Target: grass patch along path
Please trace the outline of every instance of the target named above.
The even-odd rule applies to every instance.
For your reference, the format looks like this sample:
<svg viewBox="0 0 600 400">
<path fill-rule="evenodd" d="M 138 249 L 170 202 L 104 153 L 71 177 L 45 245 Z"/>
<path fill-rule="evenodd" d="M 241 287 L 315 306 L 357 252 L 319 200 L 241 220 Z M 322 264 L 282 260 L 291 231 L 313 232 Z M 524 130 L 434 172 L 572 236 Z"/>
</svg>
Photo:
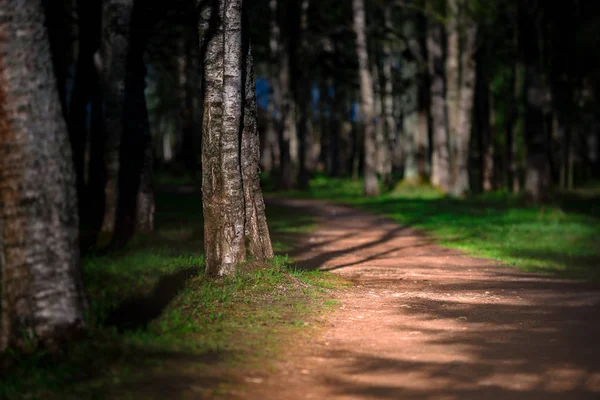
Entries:
<svg viewBox="0 0 600 400">
<path fill-rule="evenodd" d="M 315 227 L 315 217 L 280 207 L 269 207 L 268 214 L 274 246 L 280 256 L 265 268 L 253 269 L 251 265 L 235 277 L 224 279 L 204 279 L 203 274 L 203 246 L 202 205 L 199 192 L 189 191 L 158 192 L 157 199 L 156 232 L 151 236 L 137 239 L 124 253 L 105 256 L 86 256 L 83 261 L 83 271 L 90 304 L 89 336 L 74 344 L 63 354 L 50 354 L 34 349 L 28 354 L 3 354 L 0 358 L 0 399 L 189 399 L 228 399 L 270 372 L 282 349 L 311 336 L 321 314 L 332 308 L 329 291 L 346 285 L 336 277 L 322 272 L 296 270 L 284 255 Z"/>
<path fill-rule="evenodd" d="M 352 288 L 336 292 L 337 311 L 326 316 L 323 330 L 307 343 L 288 349 L 279 362 L 278 372 L 250 387 L 245 399 L 378 399 L 545 400 L 562 399 L 591 400 L 600 397 L 600 286 L 594 284 L 549 277 L 503 266 L 495 260 L 469 257 L 462 252 L 439 245 L 416 229 L 398 224 L 388 218 L 319 200 L 278 198 L 270 200 L 269 205 L 301 210 L 307 215 L 319 215 L 320 223 L 307 242 L 292 252 L 300 268 L 329 270 L 353 282 Z"/>
<path fill-rule="evenodd" d="M 321 177 L 312 180 L 309 191 L 280 194 L 287 197 L 322 199 L 355 206 L 372 213 L 386 216 L 401 224 L 421 229 L 444 246 L 465 251 L 469 254 L 497 260 L 525 271 L 538 272 L 564 277 L 600 282 L 600 188 L 583 189 L 576 193 L 558 195 L 552 203 L 540 206 L 530 205 L 521 198 L 508 194 L 496 193 L 460 199 L 446 197 L 431 188 L 404 186 L 375 198 L 363 198 L 362 193 L 362 182 Z"/>
</svg>

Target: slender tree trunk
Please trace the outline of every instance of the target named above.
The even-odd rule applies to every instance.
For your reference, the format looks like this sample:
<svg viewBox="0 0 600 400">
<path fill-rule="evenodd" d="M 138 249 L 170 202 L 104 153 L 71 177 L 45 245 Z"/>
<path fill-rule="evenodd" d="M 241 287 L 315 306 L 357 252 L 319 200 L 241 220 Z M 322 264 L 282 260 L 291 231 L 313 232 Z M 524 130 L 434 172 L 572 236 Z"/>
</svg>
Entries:
<svg viewBox="0 0 600 400">
<path fill-rule="evenodd" d="M 94 212 L 98 210 L 91 204 L 97 199 L 91 199 L 87 192 L 86 179 L 86 165 L 85 160 L 86 146 L 91 140 L 96 143 L 94 138 L 90 138 L 91 134 L 88 130 L 88 108 L 94 87 L 97 86 L 98 77 L 94 67 L 93 56 L 97 49 L 96 44 L 100 35 L 101 2 L 96 0 L 92 0 L 85 3 L 79 1 L 77 7 L 79 19 L 79 32 L 78 55 L 75 74 L 74 85 L 70 98 L 67 123 L 72 151 L 76 177 L 76 184 L 79 209 L 81 244 L 82 251 L 95 244 L 96 236 L 100 227 L 95 221 Z M 92 123 L 89 128 L 95 128 Z M 104 150 L 104 143 L 100 149 Z"/>
<path fill-rule="evenodd" d="M 84 328 L 83 316 L 85 303 L 79 265 L 77 204 L 75 187 L 76 179 L 72 164 L 70 145 L 58 95 L 41 2 L 11 0 L 0 3 L 2 26 L 0 38 L 0 280 L 1 284 L 0 351 L 32 341 L 54 346 Z"/>
<path fill-rule="evenodd" d="M 206 275 L 232 275 L 237 265 L 245 260 L 244 223 L 245 216 L 244 195 L 240 165 L 240 129 L 242 110 L 242 45 L 241 0 L 221 0 L 208 7 L 210 14 L 206 21 L 213 25 L 204 30 L 207 34 L 204 56 L 204 73 L 205 95 L 203 137 L 203 194 L 206 264 Z"/>
<path fill-rule="evenodd" d="M 105 198 L 105 210 L 102 228 L 103 231 L 110 232 L 114 230 L 117 212 L 120 162 L 120 151 L 123 128 L 123 115 L 125 96 L 125 84 L 128 48 L 129 44 L 129 29 L 133 7 L 133 0 L 105 0 L 103 4 L 102 23 L 102 39 L 100 56 L 97 60 L 102 71 L 105 125 L 106 131 L 105 165 L 106 173 Z"/>
<path fill-rule="evenodd" d="M 262 158 L 263 171 L 270 172 L 275 168 L 279 168 L 282 155 L 280 147 L 279 137 L 282 127 L 281 119 L 282 111 L 282 102 L 281 93 L 278 76 L 278 68 L 281 36 L 280 31 L 277 14 L 277 0 L 270 0 L 269 5 L 271 14 L 270 23 L 269 48 L 270 50 L 270 92 L 268 108 L 267 112 L 268 116 L 266 133 L 265 137 L 266 141 Z"/>
<path fill-rule="evenodd" d="M 94 71 L 93 85 L 92 87 L 90 109 L 90 140 L 89 151 L 90 155 L 88 167 L 88 180 L 85 191 L 86 218 L 84 229 L 81 233 L 81 245 L 82 249 L 86 249 L 94 247 L 97 243 L 98 235 L 101 230 L 104 217 L 104 210 L 106 177 L 105 162 L 106 134 L 103 111 L 102 89 L 99 75 Z"/>
<path fill-rule="evenodd" d="M 515 109 L 514 107 L 515 117 L 515 126 L 513 132 L 511 151 L 511 160 L 512 192 L 516 194 L 521 191 L 521 184 L 522 158 L 519 151 L 523 141 L 525 126 L 525 68 L 522 61 L 517 61 L 515 68 L 514 97 Z"/>
<path fill-rule="evenodd" d="M 143 56 L 147 40 L 147 30 L 144 25 L 147 19 L 147 11 L 141 3 L 137 3 L 131 15 L 130 30 L 128 45 L 125 85 L 125 96 L 122 112 L 122 137 L 120 141 L 120 155 L 118 185 L 117 212 L 113 237 L 111 245 L 117 248 L 124 246 L 133 236 L 137 232 L 149 232 L 153 230 L 154 210 L 154 198 L 152 184 L 152 144 L 144 91 L 146 71 Z"/>
<path fill-rule="evenodd" d="M 248 37 L 244 37 L 244 60 L 243 64 L 244 72 L 244 80 L 243 85 L 244 93 L 243 116 L 243 127 L 241 143 L 241 162 L 245 207 L 245 239 L 248 255 L 255 260 L 265 260 L 273 257 L 273 251 L 265 213 L 265 206 L 260 183 L 259 166 L 260 154 L 259 135 L 257 125 L 257 108 L 255 75 L 250 43 Z"/>
<path fill-rule="evenodd" d="M 311 96 L 311 83 L 309 75 L 306 68 L 296 68 L 296 73 L 300 82 L 298 86 L 299 116 L 299 126 L 298 130 L 299 142 L 300 171 L 299 172 L 299 187 L 306 189 L 309 185 L 311 168 L 309 167 L 310 161 L 310 150 L 312 146 L 312 122 L 310 106 Z M 308 58 L 309 50 L 308 36 L 309 32 L 308 27 L 308 11 L 310 4 L 309 0 L 301 0 L 300 5 L 300 56 L 298 61 L 302 65 L 307 65 L 311 62 Z"/>
<path fill-rule="evenodd" d="M 383 116 L 385 139 L 386 158 L 385 162 L 384 169 L 389 181 L 388 184 L 391 184 L 391 176 L 393 168 L 394 149 L 398 141 L 398 135 L 396 123 L 394 116 L 394 105 L 393 64 L 394 60 L 390 43 L 393 39 L 393 29 L 391 7 L 387 6 L 384 11 L 384 21 L 386 33 L 386 39 L 383 44 L 382 48 L 383 56 L 383 64 L 382 68 L 383 82 Z"/>
<path fill-rule="evenodd" d="M 456 186 L 457 176 L 457 167 L 455 158 L 457 151 L 458 126 L 460 101 L 460 52 L 459 13 L 458 0 L 446 0 L 446 31 L 447 35 L 446 44 L 445 74 L 446 78 L 446 107 L 449 145 L 450 151 L 450 184 L 449 191 L 453 192 Z"/>
<path fill-rule="evenodd" d="M 544 68 L 541 64 L 540 33 L 539 24 L 541 15 L 530 15 L 532 11 L 528 9 L 527 4 L 520 4 L 519 13 L 519 33 L 520 57 L 524 60 L 525 74 L 524 86 L 526 91 L 525 134 L 525 142 L 527 154 L 525 177 L 525 189 L 527 196 L 536 202 L 543 201 L 549 192 L 551 185 L 551 175 L 547 147 L 548 138 L 546 129 L 545 116 L 551 108 L 551 94 Z M 532 24 L 532 20 L 536 22 Z"/>
<path fill-rule="evenodd" d="M 430 109 L 432 129 L 433 148 L 432 157 L 432 168 L 431 181 L 433 185 L 447 192 L 450 187 L 450 160 L 445 95 L 446 91 L 444 79 L 444 67 L 442 42 L 443 34 L 442 27 L 439 22 L 433 20 L 434 17 L 430 16 L 427 33 L 427 44 L 430 80 Z"/>
<path fill-rule="evenodd" d="M 494 95 L 492 90 L 488 87 L 487 94 L 489 99 L 487 103 L 488 109 L 488 121 L 485 121 L 488 126 L 487 131 L 487 136 L 485 142 L 483 169 L 483 190 L 487 192 L 494 190 L 495 173 L 495 137 L 496 129 L 495 108 Z"/>
<path fill-rule="evenodd" d="M 73 159 L 76 175 L 77 196 L 79 201 L 80 221 L 83 224 L 87 218 L 84 214 L 86 207 L 84 201 L 85 179 L 85 152 L 88 135 L 87 118 L 87 109 L 89 102 L 94 78 L 95 80 L 93 54 L 97 50 L 94 45 L 99 32 L 101 6 L 99 2 L 93 0 L 84 6 L 80 1 L 77 8 L 80 22 L 79 33 L 78 55 L 74 83 L 69 104 L 67 124 L 72 148 Z"/>
<path fill-rule="evenodd" d="M 458 97 L 455 110 L 450 125 L 452 134 L 455 138 L 455 153 L 453 157 L 454 166 L 453 171 L 453 176 L 452 193 L 457 196 L 461 196 L 467 193 L 469 189 L 469 175 L 468 171 L 469 157 L 469 148 L 472 126 L 472 113 L 474 102 L 474 96 L 477 71 L 475 54 L 476 50 L 477 28 L 474 21 L 467 14 L 466 5 L 462 2 L 460 13 L 463 37 L 459 61 L 461 74 L 458 87 Z"/>
<path fill-rule="evenodd" d="M 369 68 L 370 67 L 366 36 L 366 21 L 364 0 L 352 0 L 354 17 L 353 20 L 353 26 L 356 37 L 356 49 L 359 66 L 360 88 L 360 103 L 363 128 L 364 150 L 364 194 L 367 196 L 377 196 L 379 192 L 377 173 L 376 125 L 374 107 L 373 80 Z"/>
<path fill-rule="evenodd" d="M 418 96 L 419 92 L 418 83 L 418 73 L 417 64 L 413 61 L 407 61 L 403 70 L 403 78 L 405 90 L 402 96 L 403 119 L 402 122 L 403 132 L 404 174 L 404 180 L 413 182 L 418 179 L 417 148 L 417 140 L 419 128 L 419 100 Z"/>
<path fill-rule="evenodd" d="M 178 158 L 182 163 L 186 170 L 192 172 L 196 170 L 196 154 L 194 110 L 193 99 L 195 89 L 194 85 L 195 81 L 194 77 L 195 73 L 194 56 L 192 49 L 195 44 L 191 34 L 186 30 L 182 35 L 180 46 L 180 54 L 178 58 L 179 102 L 179 116 L 178 127 L 180 139 L 178 149 Z"/>
<path fill-rule="evenodd" d="M 295 94 L 294 73 L 294 65 L 293 54 L 295 50 L 295 44 L 293 40 L 296 33 L 290 20 L 294 15 L 289 7 L 282 8 L 280 2 L 277 5 L 283 19 L 279 19 L 280 31 L 283 23 L 287 28 L 286 38 L 281 41 L 278 57 L 278 73 L 279 87 L 281 94 L 281 117 L 282 121 L 281 130 L 281 172 L 280 187 L 283 189 L 292 189 L 298 187 L 298 182 L 300 163 L 299 145 L 296 116 L 297 116 L 297 107 Z"/>
</svg>

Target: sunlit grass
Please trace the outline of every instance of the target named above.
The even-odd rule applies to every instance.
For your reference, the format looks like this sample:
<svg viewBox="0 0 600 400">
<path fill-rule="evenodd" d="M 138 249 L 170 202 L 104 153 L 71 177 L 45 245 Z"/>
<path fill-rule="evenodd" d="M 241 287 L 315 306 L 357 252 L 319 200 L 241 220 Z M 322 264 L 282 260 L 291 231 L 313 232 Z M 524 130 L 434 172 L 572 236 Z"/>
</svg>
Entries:
<svg viewBox="0 0 600 400">
<path fill-rule="evenodd" d="M 597 187 L 586 188 L 576 192 L 557 195 L 552 203 L 544 205 L 533 205 L 526 202 L 523 198 L 506 193 L 493 193 L 461 199 L 451 198 L 428 186 L 398 185 L 395 189 L 375 198 L 362 197 L 362 181 L 318 177 L 312 181 L 308 191 L 291 193 L 277 193 L 281 196 L 293 196 L 326 199 L 360 207 L 367 211 L 388 216 L 400 223 L 420 228 L 446 246 L 463 250 L 472 255 L 492 258 L 524 270 L 554 274 L 559 276 L 596 281 L 600 280 L 600 191 Z"/>
<path fill-rule="evenodd" d="M 227 398 L 231 388 L 243 386 L 239 375 L 255 369 L 264 370 L 277 355 L 282 345 L 306 328 L 296 321 L 305 321 L 330 308 L 327 291 L 343 285 L 339 279 L 327 273 L 299 271 L 285 255 L 300 234 L 314 229 L 315 219 L 275 207 L 268 207 L 268 218 L 275 245 L 282 255 L 260 268 L 251 262 L 235 276 L 223 279 L 208 279 L 203 276 L 204 258 L 202 250 L 202 205 L 199 194 L 158 193 L 157 199 L 156 234 L 136 239 L 122 254 L 86 256 L 83 261 L 84 278 L 89 301 L 88 323 L 90 336 L 71 345 L 66 354 L 58 355 L 32 349 L 30 354 L 6 353 L 0 361 L 0 399 L 40 398 L 47 399 L 127 398 L 162 399 L 189 386 L 203 396 Z"/>
</svg>

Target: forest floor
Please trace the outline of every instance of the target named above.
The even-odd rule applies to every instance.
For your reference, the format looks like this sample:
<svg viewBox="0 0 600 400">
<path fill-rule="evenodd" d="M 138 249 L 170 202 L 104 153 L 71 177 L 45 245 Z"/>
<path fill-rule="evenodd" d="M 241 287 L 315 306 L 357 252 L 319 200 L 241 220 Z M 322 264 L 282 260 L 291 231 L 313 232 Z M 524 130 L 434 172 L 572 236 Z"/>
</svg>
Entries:
<svg viewBox="0 0 600 400">
<path fill-rule="evenodd" d="M 315 334 L 299 340 L 279 358 L 277 372 L 257 377 L 242 398 L 249 399 L 493 399 L 598 399 L 600 394 L 600 286 L 595 283 L 586 283 L 524 272 L 504 266 L 500 261 L 469 256 L 458 250 L 442 247 L 418 230 L 383 217 L 317 200 L 299 199 L 271 199 L 271 205 L 297 210 L 319 217 L 318 229 L 289 254 L 297 260 L 300 268 L 332 271 L 353 283 L 352 287 L 335 292 L 340 305 L 336 311 L 326 315 Z"/>
</svg>

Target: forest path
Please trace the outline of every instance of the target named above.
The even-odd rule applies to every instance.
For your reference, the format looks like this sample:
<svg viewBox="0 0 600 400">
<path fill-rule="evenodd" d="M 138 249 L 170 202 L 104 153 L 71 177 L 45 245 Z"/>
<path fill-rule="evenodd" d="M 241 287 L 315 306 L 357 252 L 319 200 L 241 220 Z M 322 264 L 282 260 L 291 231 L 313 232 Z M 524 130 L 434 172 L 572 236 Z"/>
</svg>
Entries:
<svg viewBox="0 0 600 400">
<path fill-rule="evenodd" d="M 296 346 L 286 349 L 274 375 L 248 380 L 246 399 L 427 399 L 443 400 L 460 399 L 600 399 L 600 290 L 597 286 L 524 273 L 498 265 L 495 261 L 470 257 L 434 244 L 432 240 L 410 227 L 403 227 L 385 218 L 363 213 L 355 209 L 317 201 L 272 199 L 280 205 L 303 208 L 320 218 L 319 228 L 292 254 L 301 267 L 334 271 L 355 284 L 336 295 L 340 303 L 335 312 L 326 315 L 310 341 L 299 340 Z"/>
</svg>

